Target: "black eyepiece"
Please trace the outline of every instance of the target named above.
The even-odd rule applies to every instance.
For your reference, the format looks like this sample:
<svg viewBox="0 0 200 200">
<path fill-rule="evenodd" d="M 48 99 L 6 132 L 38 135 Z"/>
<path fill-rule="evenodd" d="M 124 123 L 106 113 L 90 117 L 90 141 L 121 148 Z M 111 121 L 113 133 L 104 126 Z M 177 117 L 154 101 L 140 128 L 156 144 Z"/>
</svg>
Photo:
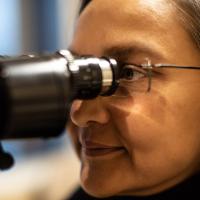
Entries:
<svg viewBox="0 0 200 200">
<path fill-rule="evenodd" d="M 78 56 L 74 56 L 69 50 L 62 50 L 54 54 L 31 56 L 22 56 L 13 58 L 1 57 L 0 62 L 0 139 L 21 138 L 44 137 L 44 138 L 57 136 L 62 133 L 68 118 L 70 106 L 73 100 L 78 99 L 91 99 L 101 95 L 105 96 L 112 95 L 116 90 L 118 83 L 118 67 L 117 62 L 113 59 Z"/>
</svg>

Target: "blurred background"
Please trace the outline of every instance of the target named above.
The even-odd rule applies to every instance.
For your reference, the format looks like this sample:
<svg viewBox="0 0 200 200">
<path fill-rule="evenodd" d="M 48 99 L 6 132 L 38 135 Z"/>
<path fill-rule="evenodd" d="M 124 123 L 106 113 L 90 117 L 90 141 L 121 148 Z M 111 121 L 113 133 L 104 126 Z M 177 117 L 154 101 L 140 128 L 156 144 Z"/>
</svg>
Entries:
<svg viewBox="0 0 200 200">
<path fill-rule="evenodd" d="M 34 140 L 4 141 L 3 144 L 4 149 L 14 155 L 15 161 L 14 167 L 6 171 L 0 171 L 0 200 L 62 200 L 67 199 L 79 183 L 79 162 L 71 146 L 66 131 L 60 137 L 47 140 L 38 139 Z M 1 21 L 0 30 L 0 55 L 8 55 L 13 56 L 22 54 L 54 52 L 60 49 L 66 49 L 70 42 L 72 35 L 80 4 L 80 0 L 0 0 L 0 17 Z"/>
</svg>

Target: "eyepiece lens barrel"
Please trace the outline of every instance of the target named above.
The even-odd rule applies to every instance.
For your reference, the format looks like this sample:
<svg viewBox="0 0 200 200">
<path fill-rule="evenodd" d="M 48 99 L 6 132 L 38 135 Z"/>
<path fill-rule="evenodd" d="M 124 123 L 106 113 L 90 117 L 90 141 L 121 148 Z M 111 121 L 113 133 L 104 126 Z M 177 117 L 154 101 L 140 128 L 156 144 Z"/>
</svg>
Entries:
<svg viewBox="0 0 200 200">
<path fill-rule="evenodd" d="M 118 84 L 118 68 L 117 63 L 114 59 L 74 56 L 69 50 L 63 50 L 54 54 L 34 56 L 25 56 L 13 58 L 1 58 L 0 63 L 0 139 L 29 138 L 40 137 L 45 138 L 59 136 L 62 132 L 67 122 L 70 108 L 72 101 L 76 99 L 92 99 L 100 95 L 108 96 L 114 93 Z"/>
</svg>

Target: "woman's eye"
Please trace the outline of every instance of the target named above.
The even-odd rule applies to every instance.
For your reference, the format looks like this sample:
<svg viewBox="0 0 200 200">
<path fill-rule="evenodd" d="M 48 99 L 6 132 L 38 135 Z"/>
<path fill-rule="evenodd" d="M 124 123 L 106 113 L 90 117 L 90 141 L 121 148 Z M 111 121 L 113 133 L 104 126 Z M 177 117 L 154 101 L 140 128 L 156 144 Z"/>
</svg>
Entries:
<svg viewBox="0 0 200 200">
<path fill-rule="evenodd" d="M 138 70 L 130 66 L 125 66 L 122 70 L 121 75 L 121 79 L 127 81 L 135 81 L 141 79 L 139 78 L 143 78 L 145 77 L 145 73 L 140 70 Z"/>
</svg>

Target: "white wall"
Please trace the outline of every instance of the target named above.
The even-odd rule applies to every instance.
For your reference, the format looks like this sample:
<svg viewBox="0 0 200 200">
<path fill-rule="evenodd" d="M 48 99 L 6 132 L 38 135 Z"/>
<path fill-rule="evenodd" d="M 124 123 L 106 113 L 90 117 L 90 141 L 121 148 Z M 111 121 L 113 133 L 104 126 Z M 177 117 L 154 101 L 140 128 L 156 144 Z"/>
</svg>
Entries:
<svg viewBox="0 0 200 200">
<path fill-rule="evenodd" d="M 80 0 L 56 0 L 58 1 L 59 17 L 58 15 L 59 27 L 59 45 L 60 49 L 66 49 L 71 41 L 74 29 L 75 22 L 77 18 L 80 5 Z"/>
<path fill-rule="evenodd" d="M 1 21 L 0 32 L 0 54 L 17 55 L 33 51 L 37 51 L 38 40 L 38 36 L 37 23 L 35 16 L 37 11 L 34 6 L 35 0 L 0 0 L 0 17 Z M 58 49 L 66 49 L 70 42 L 73 34 L 75 22 L 77 17 L 80 4 L 80 0 L 55 0 L 57 4 L 58 22 Z"/>
<path fill-rule="evenodd" d="M 0 54 L 4 55 L 6 54 L 13 55 L 17 54 L 22 51 L 21 50 L 21 26 L 20 15 L 21 9 L 20 4 L 20 0 L 0 0 L 0 18 L 1 22 L 0 29 Z"/>
</svg>

